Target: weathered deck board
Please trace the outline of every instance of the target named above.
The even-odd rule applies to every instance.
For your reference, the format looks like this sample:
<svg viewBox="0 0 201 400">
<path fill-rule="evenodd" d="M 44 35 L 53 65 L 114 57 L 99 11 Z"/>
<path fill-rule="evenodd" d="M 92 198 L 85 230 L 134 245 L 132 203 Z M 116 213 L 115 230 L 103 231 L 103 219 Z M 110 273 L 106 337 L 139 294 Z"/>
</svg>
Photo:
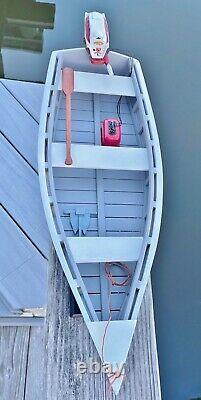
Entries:
<svg viewBox="0 0 201 400">
<path fill-rule="evenodd" d="M 26 379 L 27 359 L 29 343 L 30 327 L 14 327 L 10 328 L 6 327 L 1 327 L 0 330 L 0 396 L 1 400 L 24 400 L 24 394 Z"/>
<path fill-rule="evenodd" d="M 108 400 L 108 384 L 103 375 L 85 374 L 81 376 L 76 375 L 74 363 L 78 361 L 87 361 L 87 357 L 91 357 L 95 361 L 100 360 L 82 318 L 82 317 L 69 318 L 69 287 L 59 264 L 57 260 L 50 263 L 49 274 L 49 295 L 46 326 L 38 328 L 31 328 L 31 332 L 28 346 L 28 334 L 29 328 L 0 328 L 0 355 L 9 344 L 9 350 L 6 355 L 0 357 L 1 364 L 0 381 L 0 393 L 4 393 L 2 400 L 37 400 L 63 400 L 67 398 L 71 400 Z M 128 399 L 143 400 L 161 400 L 160 384 L 155 336 L 151 286 L 149 282 L 141 309 L 135 334 L 127 360 L 126 373 L 126 378 L 117 399 L 122 400 Z M 16 354 L 10 366 L 10 358 L 12 354 Z M 20 385 L 24 386 L 25 397 L 22 396 L 23 391 Z M 10 380 L 15 373 L 15 379 Z M 114 396 L 109 397 L 114 400 Z"/>
<path fill-rule="evenodd" d="M 40 327 L 32 327 L 30 332 L 29 353 L 28 352 L 27 366 L 26 381 L 25 396 L 23 400 L 46 400 L 46 376 L 44 372 L 45 362 L 45 355 L 46 351 L 45 346 L 45 330 L 44 325 Z"/>
<path fill-rule="evenodd" d="M 46 357 L 47 392 L 48 400 L 64 400 L 67 396 L 69 400 L 87 399 L 106 400 L 108 397 L 108 386 L 104 376 L 100 374 L 95 375 L 91 374 L 86 374 L 80 378 L 75 372 L 74 365 L 75 361 L 87 361 L 87 357 L 91 357 L 95 360 L 100 360 L 82 318 L 81 317 L 69 318 L 69 299 L 68 295 L 69 291 L 67 283 L 57 260 L 56 263 L 50 266 L 49 297 L 47 318 L 46 337 L 46 346 L 47 350 Z M 152 400 L 161 400 L 156 344 L 155 337 L 151 286 L 149 282 L 141 310 L 135 334 L 129 354 L 127 362 L 126 379 L 120 392 L 118 399 Z M 76 337 L 76 341 L 71 339 Z"/>
</svg>

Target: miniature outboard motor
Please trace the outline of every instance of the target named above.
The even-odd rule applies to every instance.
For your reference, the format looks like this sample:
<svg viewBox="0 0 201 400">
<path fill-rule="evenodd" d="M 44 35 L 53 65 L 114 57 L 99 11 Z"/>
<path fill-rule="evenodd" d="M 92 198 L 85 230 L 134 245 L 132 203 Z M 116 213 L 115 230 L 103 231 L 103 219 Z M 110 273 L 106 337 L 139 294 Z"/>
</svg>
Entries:
<svg viewBox="0 0 201 400">
<path fill-rule="evenodd" d="M 121 124 L 119 119 L 117 118 L 111 118 L 109 119 L 105 119 L 102 124 L 101 129 L 101 144 L 104 146 L 119 146 L 121 141 Z"/>
<path fill-rule="evenodd" d="M 107 54 L 109 46 L 109 33 L 107 21 L 104 13 L 94 12 L 87 13 L 86 11 L 85 16 L 85 38 L 86 48 L 90 55 L 91 63 L 96 64 L 108 64 L 108 56 Z"/>
</svg>

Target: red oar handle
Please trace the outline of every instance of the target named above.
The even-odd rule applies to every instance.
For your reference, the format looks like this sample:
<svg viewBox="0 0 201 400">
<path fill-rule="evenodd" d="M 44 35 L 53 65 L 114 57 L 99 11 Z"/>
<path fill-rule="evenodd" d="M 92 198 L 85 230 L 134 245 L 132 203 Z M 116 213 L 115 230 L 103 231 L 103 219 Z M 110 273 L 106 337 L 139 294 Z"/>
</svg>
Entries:
<svg viewBox="0 0 201 400">
<path fill-rule="evenodd" d="M 72 164 L 71 149 L 71 112 L 68 111 L 71 110 L 71 95 L 66 95 L 66 157 L 65 164 L 70 165 Z"/>
<path fill-rule="evenodd" d="M 71 151 L 71 96 L 74 89 L 74 72 L 73 70 L 69 68 L 65 68 L 62 72 L 62 89 L 64 92 L 66 96 L 66 157 L 65 164 L 67 165 L 71 165 L 73 161 L 72 162 Z"/>
</svg>

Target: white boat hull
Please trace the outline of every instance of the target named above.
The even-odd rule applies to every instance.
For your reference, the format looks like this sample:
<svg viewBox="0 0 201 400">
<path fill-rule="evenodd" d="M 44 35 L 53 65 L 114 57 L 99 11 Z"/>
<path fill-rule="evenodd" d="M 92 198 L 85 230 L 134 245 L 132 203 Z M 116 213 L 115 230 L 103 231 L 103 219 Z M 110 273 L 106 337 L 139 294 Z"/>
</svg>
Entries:
<svg viewBox="0 0 201 400">
<path fill-rule="evenodd" d="M 149 277 L 157 245 L 161 221 L 163 184 L 161 155 L 157 130 L 147 90 L 139 62 L 132 59 L 132 73 L 129 78 L 130 58 L 120 54 L 109 52 L 110 62 L 115 73 L 116 84 L 108 82 L 113 78 L 99 74 L 108 72 L 103 67 L 91 65 L 84 49 L 71 49 L 52 53 L 48 71 L 41 114 L 38 157 L 41 193 L 47 221 L 54 246 L 64 272 L 100 355 L 104 329 L 110 316 L 109 302 L 111 302 L 111 321 L 107 329 L 104 352 L 104 362 L 125 362 L 135 327 L 140 307 Z M 75 73 L 77 89 L 72 95 L 72 154 L 73 164 L 69 166 L 65 165 L 65 131 L 66 127 L 65 96 L 61 89 L 61 72 L 66 66 L 82 72 Z M 121 101 L 122 139 L 121 148 L 100 147 L 100 123 L 104 118 L 116 117 L 116 106 L 119 96 L 123 96 Z M 110 301 L 109 296 L 110 289 L 104 270 L 104 263 L 111 260 L 125 261 L 131 270 L 131 282 L 125 287 L 113 287 Z M 75 228 L 79 213 L 86 213 L 89 221 L 84 237 L 78 237 Z M 115 277 L 121 281 L 122 270 L 115 266 Z M 120 376 L 113 386 L 116 393 L 120 390 Z M 121 342 L 113 339 L 117 331 Z M 118 350 L 121 345 L 123 353 Z"/>
</svg>

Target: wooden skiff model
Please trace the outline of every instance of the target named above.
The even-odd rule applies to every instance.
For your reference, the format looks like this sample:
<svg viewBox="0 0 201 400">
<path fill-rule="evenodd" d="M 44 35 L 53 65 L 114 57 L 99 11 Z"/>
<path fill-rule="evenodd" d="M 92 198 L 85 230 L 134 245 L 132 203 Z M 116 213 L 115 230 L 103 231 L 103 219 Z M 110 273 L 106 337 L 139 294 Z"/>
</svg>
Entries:
<svg viewBox="0 0 201 400">
<path fill-rule="evenodd" d="M 140 307 L 149 277 L 157 245 L 161 221 L 163 184 L 161 154 L 156 126 L 150 101 L 139 61 L 129 57 L 112 51 L 108 53 L 110 63 L 107 67 L 102 63 L 90 63 L 89 56 L 84 48 L 53 51 L 47 75 L 41 114 L 38 158 L 41 193 L 46 217 L 53 243 L 62 267 L 102 361 L 113 365 L 113 372 L 109 374 L 111 386 L 117 395 L 122 382 L 124 370 L 119 367 L 125 362 L 134 332 Z M 120 144 L 111 145 L 114 137 Z"/>
</svg>

